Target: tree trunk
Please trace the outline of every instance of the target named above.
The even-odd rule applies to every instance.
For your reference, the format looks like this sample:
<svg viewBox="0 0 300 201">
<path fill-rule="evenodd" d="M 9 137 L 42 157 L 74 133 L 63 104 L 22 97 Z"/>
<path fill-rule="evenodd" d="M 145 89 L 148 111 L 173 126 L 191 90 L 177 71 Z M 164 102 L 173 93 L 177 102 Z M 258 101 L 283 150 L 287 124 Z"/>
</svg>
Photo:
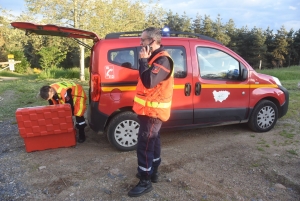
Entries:
<svg viewBox="0 0 300 201">
<path fill-rule="evenodd" d="M 83 81 L 85 80 L 84 69 L 85 65 L 84 67 L 84 46 L 80 45 L 80 80 Z M 78 4 L 77 0 L 74 0 L 74 26 L 75 28 L 79 28 L 78 19 Z"/>
<path fill-rule="evenodd" d="M 261 61 L 260 59 L 259 68 L 261 70 L 262 59 Z"/>
</svg>

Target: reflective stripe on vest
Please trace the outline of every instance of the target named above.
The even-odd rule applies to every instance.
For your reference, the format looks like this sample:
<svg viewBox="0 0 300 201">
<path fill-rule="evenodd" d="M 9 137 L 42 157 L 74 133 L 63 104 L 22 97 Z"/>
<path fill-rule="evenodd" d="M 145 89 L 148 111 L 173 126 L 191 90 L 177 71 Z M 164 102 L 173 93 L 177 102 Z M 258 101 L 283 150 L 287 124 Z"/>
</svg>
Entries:
<svg viewBox="0 0 300 201">
<path fill-rule="evenodd" d="M 147 106 L 149 107 L 156 108 L 167 108 L 171 107 L 171 101 L 167 103 L 155 102 L 147 102 Z M 146 106 L 146 101 L 136 96 L 135 95 L 134 101 L 142 105 L 142 106 Z"/>
<path fill-rule="evenodd" d="M 59 98 L 59 100 L 60 104 L 64 104 L 65 102 L 65 97 L 68 89 L 72 89 L 72 93 L 77 95 L 77 93 L 75 92 L 76 93 L 74 93 L 74 89 L 75 87 L 75 91 L 76 91 L 77 87 L 77 85 L 73 82 L 67 82 L 61 81 L 63 82 L 59 82 L 49 85 L 53 88 L 54 88 Z M 51 101 L 55 104 L 56 101 Z M 64 96 L 61 95 L 64 94 Z"/>
<path fill-rule="evenodd" d="M 71 96 L 72 96 L 74 109 L 73 112 L 75 116 L 83 116 L 86 110 L 86 98 L 87 98 L 85 93 L 84 90 L 81 85 L 78 85 L 73 82 L 60 82 L 49 85 L 54 88 L 59 98 L 59 104 L 64 104 L 65 102 L 65 98 L 67 95 L 67 91 L 68 89 L 72 89 Z M 57 104 L 55 100 L 52 99 L 53 104 Z"/>
</svg>

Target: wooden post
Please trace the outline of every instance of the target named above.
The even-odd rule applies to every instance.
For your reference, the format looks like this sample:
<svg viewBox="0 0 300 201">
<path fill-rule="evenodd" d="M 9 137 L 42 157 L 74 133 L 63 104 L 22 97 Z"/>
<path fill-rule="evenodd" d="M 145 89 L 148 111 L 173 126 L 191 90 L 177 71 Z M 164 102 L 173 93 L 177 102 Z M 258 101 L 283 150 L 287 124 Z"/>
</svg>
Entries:
<svg viewBox="0 0 300 201">
<path fill-rule="evenodd" d="M 260 59 L 259 69 L 261 70 L 262 59 L 261 61 Z"/>
<path fill-rule="evenodd" d="M 8 54 L 8 55 L 9 69 L 12 71 L 16 70 L 14 68 L 14 63 L 15 65 L 14 60 L 14 55 L 12 54 Z"/>
</svg>

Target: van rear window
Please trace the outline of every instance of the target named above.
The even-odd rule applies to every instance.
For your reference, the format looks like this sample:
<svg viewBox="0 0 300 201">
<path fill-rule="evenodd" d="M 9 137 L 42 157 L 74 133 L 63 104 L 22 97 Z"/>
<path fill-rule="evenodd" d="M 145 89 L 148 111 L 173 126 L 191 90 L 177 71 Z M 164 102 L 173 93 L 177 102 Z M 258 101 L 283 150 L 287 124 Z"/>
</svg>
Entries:
<svg viewBox="0 0 300 201">
<path fill-rule="evenodd" d="M 136 56 L 135 49 L 137 48 L 128 48 L 124 49 L 120 49 L 110 50 L 108 53 L 108 61 L 114 64 L 124 67 L 128 68 L 137 69 L 137 65 L 135 64 Z"/>
</svg>

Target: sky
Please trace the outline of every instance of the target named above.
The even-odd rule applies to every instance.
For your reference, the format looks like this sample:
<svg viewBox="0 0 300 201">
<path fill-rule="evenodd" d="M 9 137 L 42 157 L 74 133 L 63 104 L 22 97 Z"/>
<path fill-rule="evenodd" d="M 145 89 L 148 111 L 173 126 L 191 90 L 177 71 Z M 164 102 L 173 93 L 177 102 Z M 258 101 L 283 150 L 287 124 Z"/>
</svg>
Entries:
<svg viewBox="0 0 300 201">
<path fill-rule="evenodd" d="M 188 0 L 184 1 L 180 0 L 160 0 L 159 4 L 167 11 L 171 10 L 175 14 L 183 15 L 185 10 L 186 15 L 195 20 L 197 13 L 203 17 L 206 15 L 210 16 L 211 20 L 216 21 L 218 15 L 219 13 L 223 24 L 227 23 L 231 19 L 233 20 L 237 28 L 239 28 L 247 26 L 250 31 L 254 27 L 266 30 L 268 27 L 275 32 L 284 26 L 287 31 L 293 28 L 294 32 L 300 29 L 300 0 Z M 24 8 L 24 0 L 0 0 L 0 7 L 11 11 L 12 14 L 19 15 Z M 144 2 L 150 2 L 147 0 L 141 0 Z M 152 1 L 156 3 L 156 0 Z"/>
</svg>

